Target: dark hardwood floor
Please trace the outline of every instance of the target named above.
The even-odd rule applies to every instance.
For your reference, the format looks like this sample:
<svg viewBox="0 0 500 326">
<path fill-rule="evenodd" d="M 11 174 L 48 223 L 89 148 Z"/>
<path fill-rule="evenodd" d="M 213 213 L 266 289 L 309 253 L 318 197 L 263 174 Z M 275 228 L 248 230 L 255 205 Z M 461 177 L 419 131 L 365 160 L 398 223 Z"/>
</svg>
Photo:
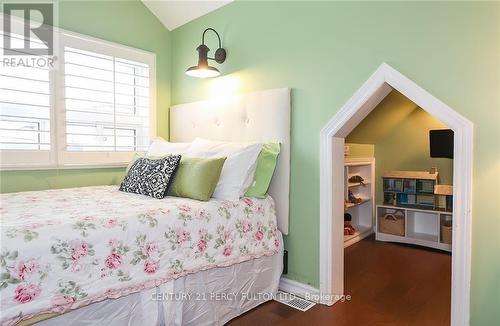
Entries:
<svg viewBox="0 0 500 326">
<path fill-rule="evenodd" d="M 266 303 L 231 321 L 229 326 L 255 325 L 364 325 L 450 325 L 451 284 L 451 254 L 424 248 L 376 241 L 371 237 L 349 247 L 345 250 L 345 294 L 351 295 L 352 299 L 343 303 L 339 302 L 330 307 L 317 305 L 304 313 L 274 301 Z"/>
</svg>

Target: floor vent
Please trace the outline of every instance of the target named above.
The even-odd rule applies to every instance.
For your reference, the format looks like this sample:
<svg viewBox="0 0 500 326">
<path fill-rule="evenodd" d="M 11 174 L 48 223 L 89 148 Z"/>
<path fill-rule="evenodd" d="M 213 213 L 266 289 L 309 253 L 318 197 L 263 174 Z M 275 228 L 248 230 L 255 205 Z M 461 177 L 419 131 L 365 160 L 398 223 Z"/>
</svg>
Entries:
<svg viewBox="0 0 500 326">
<path fill-rule="evenodd" d="M 278 291 L 275 300 L 276 301 L 291 307 L 293 308 L 304 312 L 313 307 L 316 303 L 303 299 L 295 295 L 286 292 Z"/>
</svg>

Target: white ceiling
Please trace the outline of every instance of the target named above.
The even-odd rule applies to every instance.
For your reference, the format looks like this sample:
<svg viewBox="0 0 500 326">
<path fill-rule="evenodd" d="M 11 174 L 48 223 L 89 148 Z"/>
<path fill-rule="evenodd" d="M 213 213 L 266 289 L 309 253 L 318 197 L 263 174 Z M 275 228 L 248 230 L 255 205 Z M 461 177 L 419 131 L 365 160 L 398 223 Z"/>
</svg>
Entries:
<svg viewBox="0 0 500 326">
<path fill-rule="evenodd" d="M 195 19 L 232 2 L 234 0 L 165 0 L 141 0 L 144 4 L 165 26 L 168 30 L 172 30 Z"/>
</svg>

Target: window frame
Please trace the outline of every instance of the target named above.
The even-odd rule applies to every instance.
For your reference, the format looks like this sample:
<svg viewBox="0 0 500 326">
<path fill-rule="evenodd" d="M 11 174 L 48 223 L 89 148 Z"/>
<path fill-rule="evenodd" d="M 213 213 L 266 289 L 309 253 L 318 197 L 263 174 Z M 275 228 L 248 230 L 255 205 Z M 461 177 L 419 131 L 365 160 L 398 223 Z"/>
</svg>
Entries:
<svg viewBox="0 0 500 326">
<path fill-rule="evenodd" d="M 0 170 L 64 169 L 69 168 L 91 168 L 122 167 L 127 165 L 134 155 L 135 151 L 84 151 L 80 152 L 66 151 L 66 123 L 65 100 L 64 48 L 67 46 L 133 61 L 144 63 L 149 66 L 149 136 L 151 141 L 157 136 L 156 115 L 156 54 L 151 52 L 104 40 L 78 33 L 68 31 L 54 27 L 54 35 L 57 40 L 54 50 L 54 54 L 57 58 L 55 67 L 49 70 L 50 112 L 50 150 L 0 150 Z M 14 19 L 14 23 L 21 23 L 20 19 Z"/>
</svg>

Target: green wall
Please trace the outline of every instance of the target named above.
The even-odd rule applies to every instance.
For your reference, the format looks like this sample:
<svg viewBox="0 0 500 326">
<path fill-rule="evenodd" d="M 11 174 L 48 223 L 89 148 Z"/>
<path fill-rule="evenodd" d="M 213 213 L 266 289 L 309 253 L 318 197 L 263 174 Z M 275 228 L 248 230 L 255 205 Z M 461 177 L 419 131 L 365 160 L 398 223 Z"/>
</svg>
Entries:
<svg viewBox="0 0 500 326">
<path fill-rule="evenodd" d="M 377 205 L 383 203 L 382 175 L 387 171 L 396 170 L 427 171 L 432 167 L 437 167 L 439 172 L 439 183 L 444 184 L 453 184 L 453 160 L 445 158 L 431 158 L 429 152 L 429 130 L 438 129 L 447 129 L 447 126 L 426 112 L 397 91 L 392 91 L 346 138 L 346 142 L 356 142 L 368 144 L 374 147 L 374 156 L 376 160 L 376 173 L 375 184 Z"/>
<path fill-rule="evenodd" d="M 157 121 L 157 135 L 168 138 L 168 109 L 170 104 L 171 44 L 171 34 L 149 10 L 138 0 L 130 1 L 59 1 L 59 27 L 66 30 L 80 33 L 156 53 Z M 0 192 L 9 192 L 94 185 L 115 184 L 122 180 L 125 172 L 125 168 L 89 169 L 59 169 L 36 171 L 0 171 Z"/>
<path fill-rule="evenodd" d="M 472 325 L 493 325 L 500 319 L 500 261 L 499 220 L 500 130 L 500 3 L 432 2 L 252 2 L 237 1 L 172 31 L 173 44 L 172 105 L 232 92 L 242 92 L 280 87 L 292 87 L 292 132 L 290 234 L 286 238 L 286 246 L 289 251 L 289 278 L 319 287 L 319 132 L 324 125 L 375 70 L 382 62 L 386 62 L 410 78 L 474 123 L 475 130 L 474 149 L 474 182 L 471 309 Z M 184 70 L 196 62 L 196 49 L 202 30 L 212 26 L 221 34 L 228 53 L 227 61 L 220 67 L 224 76 L 213 80 L 197 80 L 185 76 Z M 213 38 L 206 41 L 210 48 L 216 46 Z"/>
</svg>

